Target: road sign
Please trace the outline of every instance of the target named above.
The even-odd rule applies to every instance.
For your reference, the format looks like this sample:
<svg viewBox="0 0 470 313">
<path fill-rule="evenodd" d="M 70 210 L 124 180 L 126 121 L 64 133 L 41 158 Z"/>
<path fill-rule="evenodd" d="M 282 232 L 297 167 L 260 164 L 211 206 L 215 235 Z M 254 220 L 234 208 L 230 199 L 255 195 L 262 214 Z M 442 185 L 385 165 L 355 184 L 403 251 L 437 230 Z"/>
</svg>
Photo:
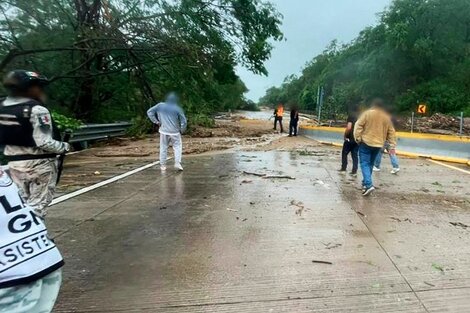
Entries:
<svg viewBox="0 0 470 313">
<path fill-rule="evenodd" d="M 417 112 L 420 114 L 425 114 L 427 111 L 427 105 L 425 104 L 420 104 L 419 103 Z"/>
</svg>

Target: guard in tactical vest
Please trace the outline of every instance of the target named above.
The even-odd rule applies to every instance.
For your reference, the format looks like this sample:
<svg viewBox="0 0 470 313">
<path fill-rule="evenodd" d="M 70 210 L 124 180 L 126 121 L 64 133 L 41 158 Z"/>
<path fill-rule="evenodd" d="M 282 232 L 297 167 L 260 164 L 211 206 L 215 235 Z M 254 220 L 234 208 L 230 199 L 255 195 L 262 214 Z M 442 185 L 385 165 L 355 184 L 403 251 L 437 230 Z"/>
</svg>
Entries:
<svg viewBox="0 0 470 313">
<path fill-rule="evenodd" d="M 49 110 L 42 105 L 46 99 L 44 89 L 49 82 L 47 78 L 37 73 L 20 70 L 16 70 L 9 73 L 5 78 L 3 83 L 8 92 L 8 97 L 0 102 L 0 145 L 5 145 L 4 153 L 8 160 L 10 175 L 19 188 L 22 197 L 39 215 L 45 216 L 47 207 L 53 199 L 57 180 L 58 166 L 58 156 L 70 150 L 70 144 L 60 141 L 60 135 L 54 125 Z"/>
</svg>

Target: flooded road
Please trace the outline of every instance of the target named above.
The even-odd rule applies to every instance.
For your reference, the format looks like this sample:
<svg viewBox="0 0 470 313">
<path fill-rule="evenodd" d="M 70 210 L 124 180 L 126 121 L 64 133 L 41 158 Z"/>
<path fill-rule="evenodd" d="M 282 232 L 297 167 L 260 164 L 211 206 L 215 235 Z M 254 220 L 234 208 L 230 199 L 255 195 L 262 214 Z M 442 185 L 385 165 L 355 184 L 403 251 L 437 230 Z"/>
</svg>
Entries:
<svg viewBox="0 0 470 313">
<path fill-rule="evenodd" d="M 377 178 L 379 190 L 371 198 L 363 199 L 357 189 L 360 179 L 338 173 L 339 151 L 322 145 L 310 151 L 234 151 L 211 155 L 186 157 L 184 173 L 169 172 L 163 175 L 154 168 L 52 207 L 48 222 L 66 259 L 64 283 L 55 312 L 339 312 L 470 312 L 470 230 L 469 175 L 416 160 L 402 160 L 403 173 L 398 176 L 380 173 Z"/>
</svg>

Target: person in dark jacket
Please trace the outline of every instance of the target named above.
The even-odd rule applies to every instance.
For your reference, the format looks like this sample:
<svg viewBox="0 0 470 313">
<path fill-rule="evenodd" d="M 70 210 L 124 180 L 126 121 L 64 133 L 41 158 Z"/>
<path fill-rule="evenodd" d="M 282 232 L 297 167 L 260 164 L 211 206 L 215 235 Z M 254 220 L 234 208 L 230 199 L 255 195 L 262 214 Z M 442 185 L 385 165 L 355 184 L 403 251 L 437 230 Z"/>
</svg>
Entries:
<svg viewBox="0 0 470 313">
<path fill-rule="evenodd" d="M 298 125 L 299 119 L 299 113 L 298 109 L 294 106 L 291 110 L 290 115 L 289 134 L 289 136 L 297 136 Z"/>
<path fill-rule="evenodd" d="M 350 153 L 353 163 L 351 175 L 356 176 L 358 169 L 358 153 L 359 147 L 354 137 L 354 130 L 358 115 L 358 110 L 356 105 L 350 111 L 347 119 L 347 123 L 344 135 L 344 141 L 342 151 L 342 164 L 340 172 L 346 172 L 348 164 L 348 156 Z"/>
</svg>

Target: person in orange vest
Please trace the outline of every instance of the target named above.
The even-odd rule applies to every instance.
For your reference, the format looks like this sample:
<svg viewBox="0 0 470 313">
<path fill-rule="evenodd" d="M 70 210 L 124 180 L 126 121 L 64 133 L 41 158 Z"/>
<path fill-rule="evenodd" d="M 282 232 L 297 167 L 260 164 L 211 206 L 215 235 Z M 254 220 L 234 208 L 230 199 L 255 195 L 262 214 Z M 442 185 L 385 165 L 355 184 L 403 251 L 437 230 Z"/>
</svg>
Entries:
<svg viewBox="0 0 470 313">
<path fill-rule="evenodd" d="M 284 108 L 282 104 L 279 104 L 275 110 L 274 111 L 274 130 L 278 129 L 277 128 L 277 122 L 279 122 L 280 128 L 280 132 L 283 133 L 283 126 L 282 122 L 283 118 Z"/>
</svg>

